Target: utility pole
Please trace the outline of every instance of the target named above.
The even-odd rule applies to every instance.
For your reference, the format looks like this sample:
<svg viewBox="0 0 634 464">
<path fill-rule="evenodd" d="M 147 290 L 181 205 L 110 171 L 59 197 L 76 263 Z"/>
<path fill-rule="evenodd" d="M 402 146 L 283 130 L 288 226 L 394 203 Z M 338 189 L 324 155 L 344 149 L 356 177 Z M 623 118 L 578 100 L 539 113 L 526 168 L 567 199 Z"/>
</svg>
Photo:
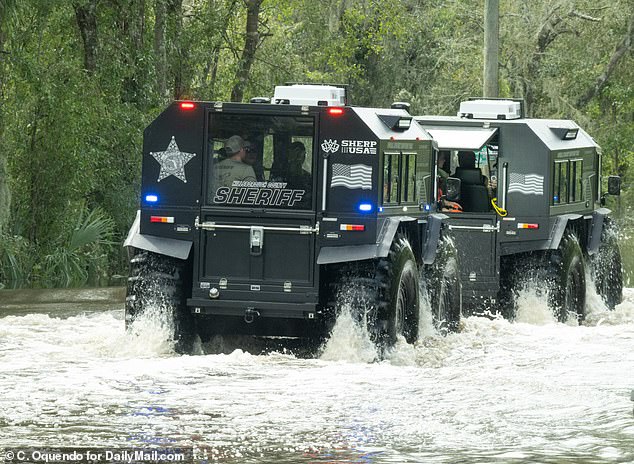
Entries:
<svg viewBox="0 0 634 464">
<path fill-rule="evenodd" d="M 484 23 L 484 61 L 483 96 L 495 98 L 499 96 L 498 71 L 499 33 L 499 0 L 485 0 Z"/>
</svg>

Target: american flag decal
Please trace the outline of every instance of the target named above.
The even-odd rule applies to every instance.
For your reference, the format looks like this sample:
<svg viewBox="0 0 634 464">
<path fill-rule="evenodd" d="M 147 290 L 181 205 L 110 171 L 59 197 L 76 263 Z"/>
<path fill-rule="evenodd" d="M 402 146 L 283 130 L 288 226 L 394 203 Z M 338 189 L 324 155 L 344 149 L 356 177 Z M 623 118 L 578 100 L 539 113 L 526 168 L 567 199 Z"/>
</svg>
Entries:
<svg viewBox="0 0 634 464">
<path fill-rule="evenodd" d="M 528 174 L 510 173 L 508 192 L 511 193 L 515 192 L 527 195 L 544 195 L 544 177 L 536 174 Z"/>
<path fill-rule="evenodd" d="M 372 167 L 367 165 L 359 164 L 351 165 L 337 164 L 333 164 L 332 169 L 331 187 L 345 187 L 351 189 L 372 189 Z"/>
</svg>

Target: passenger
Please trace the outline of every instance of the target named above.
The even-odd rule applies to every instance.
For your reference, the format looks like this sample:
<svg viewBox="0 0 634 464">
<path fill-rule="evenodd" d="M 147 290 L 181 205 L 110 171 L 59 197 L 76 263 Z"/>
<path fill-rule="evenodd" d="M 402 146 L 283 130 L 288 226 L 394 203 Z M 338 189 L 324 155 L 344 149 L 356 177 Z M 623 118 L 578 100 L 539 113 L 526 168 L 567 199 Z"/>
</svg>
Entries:
<svg viewBox="0 0 634 464">
<path fill-rule="evenodd" d="M 450 175 L 449 173 L 450 169 L 448 163 L 450 152 L 443 150 L 438 152 L 438 157 L 437 161 L 438 171 L 439 180 L 441 189 L 444 191 L 446 187 L 446 180 Z"/>
<path fill-rule="evenodd" d="M 446 163 L 448 162 L 449 156 L 449 151 L 439 151 L 437 160 L 438 182 L 438 196 L 440 203 L 441 211 L 448 212 L 461 212 L 462 208 L 460 204 L 456 202 L 448 200 L 444 197 L 446 190 L 446 181 L 450 176 L 448 172 L 449 169 Z"/>
<path fill-rule="evenodd" d="M 249 145 L 247 150 L 246 148 L 246 156 L 244 162 L 252 167 L 255 173 L 257 181 L 265 181 L 264 167 L 261 158 L 258 157 L 258 150 L 256 144 L 253 142 L 244 142 Z"/>
<path fill-rule="evenodd" d="M 312 186 L 312 175 L 303 168 L 306 157 L 306 150 L 304 146 L 301 142 L 294 142 L 290 144 L 287 157 L 288 167 L 288 180 L 289 188 L 310 191 Z"/>
<path fill-rule="evenodd" d="M 247 164 L 247 153 L 251 148 L 250 142 L 243 140 L 239 135 L 235 135 L 228 138 L 225 143 L 225 153 L 227 157 L 215 165 L 216 175 L 216 188 L 223 187 L 231 187 L 234 181 L 256 181 L 256 176 L 253 167 Z"/>
</svg>

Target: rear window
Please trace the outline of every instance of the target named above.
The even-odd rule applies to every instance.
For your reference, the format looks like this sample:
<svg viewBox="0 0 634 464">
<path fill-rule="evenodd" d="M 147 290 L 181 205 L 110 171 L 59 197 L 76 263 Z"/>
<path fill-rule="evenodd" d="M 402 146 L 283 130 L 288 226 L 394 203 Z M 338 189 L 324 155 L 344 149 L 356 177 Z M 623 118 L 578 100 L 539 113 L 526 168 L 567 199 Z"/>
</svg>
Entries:
<svg viewBox="0 0 634 464">
<path fill-rule="evenodd" d="M 209 118 L 208 142 L 209 146 L 208 180 L 207 205 L 256 208 L 311 209 L 313 196 L 313 156 L 314 118 L 304 116 L 277 116 L 212 113 Z"/>
</svg>

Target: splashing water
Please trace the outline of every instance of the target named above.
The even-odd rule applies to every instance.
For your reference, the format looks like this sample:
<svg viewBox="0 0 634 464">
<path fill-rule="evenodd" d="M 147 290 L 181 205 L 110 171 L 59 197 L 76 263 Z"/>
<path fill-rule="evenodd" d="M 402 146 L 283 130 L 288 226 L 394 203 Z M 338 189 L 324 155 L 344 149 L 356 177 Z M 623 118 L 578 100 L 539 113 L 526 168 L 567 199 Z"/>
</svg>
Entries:
<svg viewBox="0 0 634 464">
<path fill-rule="evenodd" d="M 536 282 L 529 282 L 519 293 L 517 300 L 517 309 L 515 321 L 520 323 L 524 323 L 536 325 L 543 325 L 557 322 L 551 310 L 548 306 L 547 295 L 541 289 Z"/>
<path fill-rule="evenodd" d="M 375 361 L 378 357 L 377 348 L 371 340 L 366 327 L 361 325 L 355 318 L 350 304 L 344 304 L 340 313 L 336 321 L 331 334 L 324 347 L 320 359 L 328 361 L 339 361 L 360 362 L 367 363 Z"/>
<path fill-rule="evenodd" d="M 163 304 L 157 302 L 147 305 L 142 313 L 138 314 L 126 333 L 126 337 L 133 342 L 127 346 L 135 352 L 139 349 L 157 353 L 169 354 L 174 352 L 174 342 L 173 338 L 174 328 L 174 324 L 173 317 Z"/>
<path fill-rule="evenodd" d="M 380 358 L 378 349 L 372 341 L 365 325 L 353 315 L 365 313 L 365 308 L 353 307 L 351 295 L 344 295 L 341 297 L 347 300 L 343 305 L 329 338 L 323 347 L 320 359 L 327 361 L 341 361 L 371 363 Z M 418 339 L 422 340 L 431 337 L 438 337 L 438 333 L 434 327 L 430 303 L 426 287 L 422 283 L 419 289 L 419 316 Z M 416 358 L 415 346 L 407 343 L 405 339 L 399 335 L 394 346 L 389 348 L 383 357 L 394 365 L 414 365 Z"/>
<path fill-rule="evenodd" d="M 517 310 L 515 320 L 511 322 L 490 315 L 486 318 L 475 316 L 463 319 L 460 326 L 459 334 L 440 335 L 434 326 L 428 293 L 423 282 L 420 289 L 419 324 L 418 342 L 409 345 L 402 336 L 397 337 L 396 343 L 384 353 L 383 360 L 391 364 L 404 366 L 417 365 L 442 366 L 457 337 L 463 336 L 467 333 L 475 332 L 474 345 L 479 345 L 479 331 L 484 330 L 506 331 L 511 324 L 526 324 L 531 326 L 562 325 L 558 321 L 548 305 L 548 294 L 543 289 L 543 282 L 531 280 L 524 284 L 517 297 Z M 345 303 L 329 338 L 322 349 L 320 359 L 327 361 L 342 361 L 368 363 L 377 361 L 380 356 L 367 331 L 352 315 L 359 313 L 359 308 L 353 308 L 351 303 Z M 613 311 L 609 310 L 598 292 L 589 271 L 586 276 L 586 318 L 581 325 L 588 326 L 597 326 L 603 324 L 617 325 L 634 321 L 634 305 L 630 302 L 633 289 L 625 289 L 624 302 Z M 571 317 L 563 324 L 574 327 L 579 325 L 575 317 Z"/>
</svg>

